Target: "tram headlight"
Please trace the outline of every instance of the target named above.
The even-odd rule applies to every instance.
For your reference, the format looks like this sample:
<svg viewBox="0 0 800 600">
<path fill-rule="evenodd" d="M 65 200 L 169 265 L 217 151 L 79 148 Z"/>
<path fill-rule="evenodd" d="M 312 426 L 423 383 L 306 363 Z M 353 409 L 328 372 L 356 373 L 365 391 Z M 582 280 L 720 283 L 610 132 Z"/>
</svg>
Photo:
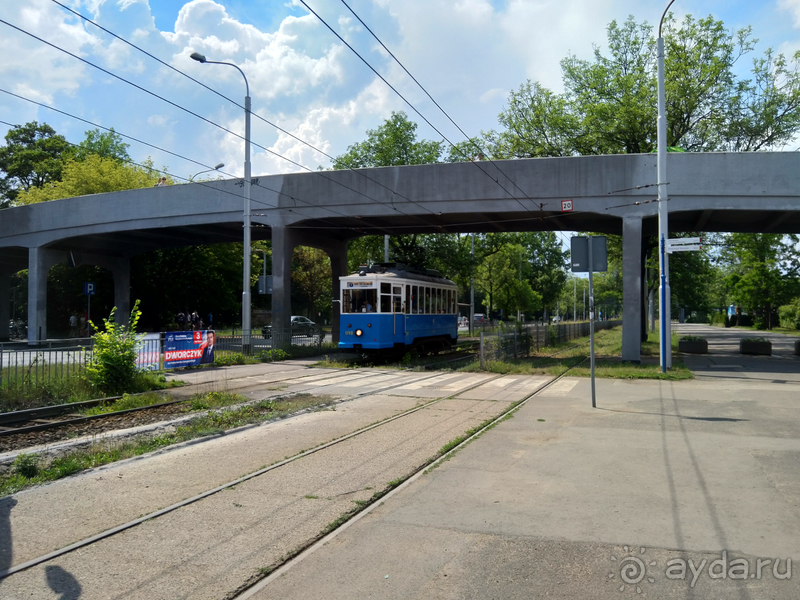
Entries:
<svg viewBox="0 0 800 600">
<path fill-rule="evenodd" d="M 363 333 L 364 332 L 360 329 L 356 329 L 355 334 L 357 337 L 361 337 Z"/>
</svg>

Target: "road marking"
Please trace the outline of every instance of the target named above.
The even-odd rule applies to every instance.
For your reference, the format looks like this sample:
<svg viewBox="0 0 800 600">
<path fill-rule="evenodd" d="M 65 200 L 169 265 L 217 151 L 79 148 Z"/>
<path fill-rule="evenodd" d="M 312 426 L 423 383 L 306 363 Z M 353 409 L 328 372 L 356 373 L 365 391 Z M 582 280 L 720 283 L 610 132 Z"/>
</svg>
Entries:
<svg viewBox="0 0 800 600">
<path fill-rule="evenodd" d="M 544 395 L 565 396 L 577 385 L 578 381 L 577 379 L 562 379 L 545 390 Z"/>
</svg>

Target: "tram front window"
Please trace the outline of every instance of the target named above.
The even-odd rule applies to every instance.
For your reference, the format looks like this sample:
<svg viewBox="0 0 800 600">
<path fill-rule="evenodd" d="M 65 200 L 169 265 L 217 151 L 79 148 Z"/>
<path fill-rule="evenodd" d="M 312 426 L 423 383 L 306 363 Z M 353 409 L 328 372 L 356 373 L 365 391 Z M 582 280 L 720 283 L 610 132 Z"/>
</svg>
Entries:
<svg viewBox="0 0 800 600">
<path fill-rule="evenodd" d="M 343 312 L 349 313 L 370 312 L 376 312 L 377 290 L 344 290 L 343 306 Z"/>
</svg>

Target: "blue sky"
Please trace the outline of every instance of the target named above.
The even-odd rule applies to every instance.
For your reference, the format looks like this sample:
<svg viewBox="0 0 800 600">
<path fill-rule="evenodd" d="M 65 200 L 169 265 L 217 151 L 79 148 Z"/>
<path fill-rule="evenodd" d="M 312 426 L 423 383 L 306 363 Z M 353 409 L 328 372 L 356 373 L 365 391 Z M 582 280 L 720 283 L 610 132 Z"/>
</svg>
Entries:
<svg viewBox="0 0 800 600">
<path fill-rule="evenodd" d="M 230 66 L 202 65 L 189 59 L 192 50 L 202 52 L 210 59 L 238 63 L 249 79 L 254 112 L 336 157 L 399 109 L 420 124 L 419 135 L 430 140 L 439 137 L 296 0 L 192 0 L 59 0 L 66 5 L 187 74 L 241 103 L 245 92 L 240 74 Z M 529 78 L 560 91 L 560 60 L 570 53 L 591 59 L 593 43 L 605 45 L 605 27 L 612 20 L 624 21 L 629 15 L 656 24 L 667 2 L 627 0 L 347 0 L 349 4 L 469 135 L 498 128 L 497 119 L 509 93 Z M 129 153 L 139 162 L 149 157 L 181 178 L 223 161 L 228 176 L 242 176 L 243 141 L 171 105 L 0 23 L 0 50 L 5 58 L 0 65 L 0 87 L 191 159 L 187 161 L 132 141 Z M 243 132 L 243 110 L 70 14 L 52 0 L 0 1 L 0 18 L 233 131 Z M 732 29 L 750 25 L 760 42 L 755 57 L 768 47 L 789 55 L 800 49 L 800 0 L 677 0 L 672 8 L 676 15 L 715 16 Z M 384 54 L 339 0 L 305 0 L 453 142 L 462 137 Z M 92 126 L 0 93 L 0 120 L 19 124 L 34 120 L 47 122 L 76 144 Z M 254 118 L 253 141 L 312 169 L 330 164 L 325 156 Z M 253 175 L 299 171 L 300 167 L 256 147 L 253 156 Z M 0 124 L 0 137 L 8 128 Z"/>
</svg>

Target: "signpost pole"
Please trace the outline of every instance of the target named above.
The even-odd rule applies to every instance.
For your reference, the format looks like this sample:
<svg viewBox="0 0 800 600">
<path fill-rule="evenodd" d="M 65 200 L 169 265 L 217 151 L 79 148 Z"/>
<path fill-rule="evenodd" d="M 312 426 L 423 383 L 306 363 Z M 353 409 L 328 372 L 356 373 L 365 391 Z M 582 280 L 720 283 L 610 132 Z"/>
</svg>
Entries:
<svg viewBox="0 0 800 600">
<path fill-rule="evenodd" d="M 596 408 L 595 379 L 595 360 L 594 337 L 594 308 L 593 285 L 593 237 L 588 237 L 588 254 L 589 258 L 588 262 L 589 296 L 590 339 L 590 358 L 592 408 Z"/>
</svg>

